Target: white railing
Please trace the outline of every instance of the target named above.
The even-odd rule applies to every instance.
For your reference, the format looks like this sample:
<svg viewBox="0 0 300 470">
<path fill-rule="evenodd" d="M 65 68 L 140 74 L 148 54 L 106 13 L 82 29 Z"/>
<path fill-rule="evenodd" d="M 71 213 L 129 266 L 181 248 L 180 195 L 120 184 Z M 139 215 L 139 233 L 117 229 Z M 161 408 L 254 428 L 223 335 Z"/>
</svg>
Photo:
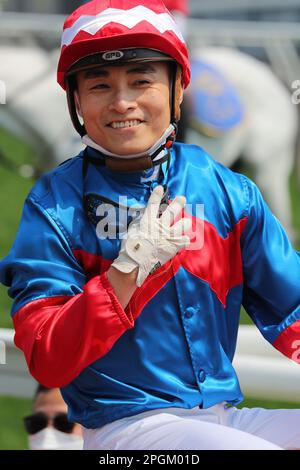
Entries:
<svg viewBox="0 0 300 470">
<path fill-rule="evenodd" d="M 240 326 L 238 341 L 237 351 L 234 363 L 240 382 L 243 391 L 245 395 L 255 398 L 296 402 L 300 403 L 300 366 L 292 362 L 284 357 L 264 340 L 256 328 L 252 326 Z M 29 374 L 27 368 L 22 352 L 15 347 L 13 341 L 14 334 L 12 330 L 0 329 L 0 339 L 6 346 L 6 364 L 0 364 L 0 395 L 9 395 L 19 397 L 32 397 L 36 387 L 36 383 Z"/>
<path fill-rule="evenodd" d="M 36 383 L 30 375 L 22 352 L 14 346 L 13 338 L 14 336 L 14 331 L 9 329 L 0 329 L 0 343 L 5 346 L 5 361 L 1 361 L 0 362 L 0 395 L 6 395 L 18 397 L 32 397 L 36 387 Z M 5 364 L 1 363 L 5 362 Z"/>
<path fill-rule="evenodd" d="M 256 327 L 248 325 L 242 325 L 239 330 L 237 347 L 234 364 L 243 392 L 248 396 L 255 398 L 262 398 L 272 400 L 279 400 L 295 402 L 300 402 L 300 366 L 284 356 L 269 344 L 262 336 Z"/>
<path fill-rule="evenodd" d="M 269 61 L 274 71 L 289 87 L 293 81 L 300 78 L 300 60 L 297 48 L 300 44 L 300 28 L 298 23 L 270 22 L 233 21 L 213 20 L 204 20 L 190 19 L 188 25 L 188 40 L 190 45 L 190 49 L 208 45 L 241 48 L 246 48 L 250 52 L 249 48 L 258 49 L 260 48 L 262 53 Z"/>
<path fill-rule="evenodd" d="M 192 14 L 203 14 L 224 13 L 237 12 L 241 13 L 254 11 L 258 12 L 263 11 L 285 10 L 286 11 L 300 7 L 300 0 L 285 0 L 284 3 L 280 0 L 211 0 L 207 1 L 189 0 L 190 10 Z"/>
<path fill-rule="evenodd" d="M 298 23 L 286 22 L 267 22 L 237 21 L 202 19 L 189 18 L 187 28 L 188 34 L 187 38 L 191 48 L 207 45 L 216 45 L 232 47 L 262 48 L 277 75 L 286 82 L 288 86 L 295 80 L 300 78 L 300 61 L 297 48 L 300 44 L 300 28 Z M 6 42 L 16 40 L 26 44 L 36 44 L 42 47 L 55 48 L 59 45 L 65 15 L 29 13 L 13 13 L 0 11 L 0 42 Z M 291 2 L 291 6 L 295 4 L 300 6 L 300 2 Z"/>
</svg>

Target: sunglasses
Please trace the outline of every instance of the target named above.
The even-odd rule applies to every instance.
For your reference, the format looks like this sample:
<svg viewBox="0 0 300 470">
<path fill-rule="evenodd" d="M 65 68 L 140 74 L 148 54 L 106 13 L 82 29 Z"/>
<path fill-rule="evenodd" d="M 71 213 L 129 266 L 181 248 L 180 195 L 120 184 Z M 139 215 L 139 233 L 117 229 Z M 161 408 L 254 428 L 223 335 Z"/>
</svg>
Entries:
<svg viewBox="0 0 300 470">
<path fill-rule="evenodd" d="M 74 429 L 75 423 L 69 421 L 68 418 L 67 413 L 58 413 L 52 418 L 51 418 L 43 412 L 39 412 L 23 418 L 25 428 L 28 434 L 32 435 L 37 433 L 42 430 L 48 426 L 49 421 L 53 421 L 52 422 L 53 427 L 59 431 L 66 433 L 72 433 L 73 429 Z"/>
</svg>

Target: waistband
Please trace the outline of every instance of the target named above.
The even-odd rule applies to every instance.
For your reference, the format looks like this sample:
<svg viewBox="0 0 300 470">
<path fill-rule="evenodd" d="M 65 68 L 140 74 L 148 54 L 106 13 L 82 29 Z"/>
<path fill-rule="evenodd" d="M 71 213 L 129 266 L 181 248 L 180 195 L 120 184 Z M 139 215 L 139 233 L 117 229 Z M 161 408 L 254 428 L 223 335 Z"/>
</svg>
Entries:
<svg viewBox="0 0 300 470">
<path fill-rule="evenodd" d="M 100 428 L 95 429 L 91 430 L 83 427 L 83 431 L 92 431 L 107 430 L 111 427 L 115 427 L 124 423 L 136 422 L 150 416 L 166 413 L 172 414 L 176 416 L 185 416 L 187 417 L 195 415 L 202 415 L 213 413 L 218 414 L 222 412 L 228 405 L 226 401 L 224 401 L 205 409 L 201 408 L 201 405 L 191 408 L 181 408 L 177 407 L 161 408 L 147 411 L 126 417 L 114 421 L 105 425 Z"/>
</svg>

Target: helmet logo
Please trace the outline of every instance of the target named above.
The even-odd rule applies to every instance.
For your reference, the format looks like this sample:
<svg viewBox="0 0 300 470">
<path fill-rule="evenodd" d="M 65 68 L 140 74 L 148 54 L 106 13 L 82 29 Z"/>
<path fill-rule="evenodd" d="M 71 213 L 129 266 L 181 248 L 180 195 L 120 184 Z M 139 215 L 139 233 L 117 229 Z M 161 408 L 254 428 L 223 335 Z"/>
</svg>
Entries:
<svg viewBox="0 0 300 470">
<path fill-rule="evenodd" d="M 102 55 L 102 59 L 107 61 L 111 61 L 121 59 L 124 55 L 125 54 L 121 51 L 117 50 L 116 51 L 112 51 L 106 52 Z"/>
</svg>

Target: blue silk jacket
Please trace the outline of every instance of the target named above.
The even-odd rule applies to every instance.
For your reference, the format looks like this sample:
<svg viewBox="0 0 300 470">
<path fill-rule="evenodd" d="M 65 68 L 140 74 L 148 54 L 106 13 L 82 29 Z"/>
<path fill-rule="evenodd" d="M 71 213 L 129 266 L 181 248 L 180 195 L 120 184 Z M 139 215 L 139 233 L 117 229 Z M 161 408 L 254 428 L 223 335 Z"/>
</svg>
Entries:
<svg viewBox="0 0 300 470">
<path fill-rule="evenodd" d="M 0 282 L 10 287 L 9 294 L 14 300 L 12 309 L 16 345 L 23 350 L 31 374 L 40 382 L 49 387 L 59 386 L 69 407 L 70 419 L 90 428 L 96 428 L 115 420 L 149 410 L 168 407 L 192 408 L 198 405 L 206 408 L 223 401 L 237 404 L 243 398 L 232 362 L 235 350 L 241 303 L 265 338 L 284 354 L 296 360 L 299 356 L 295 348 L 300 336 L 300 255 L 293 248 L 279 222 L 269 210 L 256 186 L 246 177 L 231 171 L 216 162 L 198 147 L 176 143 L 171 150 L 170 165 L 164 162 L 159 175 L 149 180 L 150 172 L 125 174 L 111 171 L 101 164 L 101 155 L 89 148 L 78 156 L 69 160 L 39 180 L 26 200 L 18 233 L 10 252 L 0 263 Z M 120 195 L 127 196 L 127 207 L 146 206 L 152 188 L 158 183 L 167 185 L 171 201 L 177 195 L 185 195 L 188 203 L 185 214 L 193 220 L 194 238 L 189 249 L 180 252 L 171 260 L 149 276 L 141 288 L 137 289 L 124 311 L 107 278 L 107 270 L 120 249 L 120 239 L 104 239 L 93 221 L 93 198 L 95 194 L 104 202 L 111 201 L 118 207 Z M 96 159 L 88 167 L 84 179 L 82 172 L 83 162 L 88 156 Z M 83 194 L 90 195 L 84 211 Z M 204 212 L 198 211 L 196 205 L 203 205 Z"/>
</svg>

